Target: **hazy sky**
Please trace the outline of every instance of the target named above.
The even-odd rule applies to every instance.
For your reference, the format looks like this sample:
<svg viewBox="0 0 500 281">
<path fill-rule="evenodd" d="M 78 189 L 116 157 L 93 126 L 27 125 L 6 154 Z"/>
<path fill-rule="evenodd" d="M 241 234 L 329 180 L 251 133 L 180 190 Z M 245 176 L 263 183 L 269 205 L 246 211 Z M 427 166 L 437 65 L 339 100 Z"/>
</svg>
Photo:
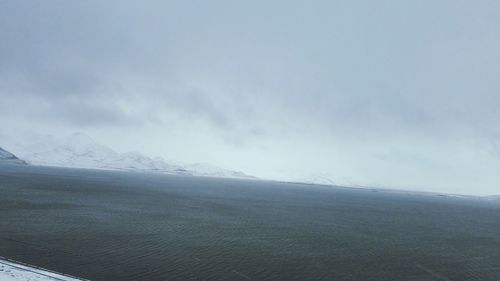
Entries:
<svg viewBox="0 0 500 281">
<path fill-rule="evenodd" d="M 328 176 L 338 183 L 459 193 L 500 194 L 500 1 L 401 1 L 96 1 L 42 1 L 0 0 L 0 123 L 2 135 L 21 138 L 25 132 L 62 135 L 77 131 L 85 133 L 118 151 L 138 151 L 147 155 L 188 162 L 207 162 L 266 178 L 298 179 L 316 175 Z"/>
</svg>

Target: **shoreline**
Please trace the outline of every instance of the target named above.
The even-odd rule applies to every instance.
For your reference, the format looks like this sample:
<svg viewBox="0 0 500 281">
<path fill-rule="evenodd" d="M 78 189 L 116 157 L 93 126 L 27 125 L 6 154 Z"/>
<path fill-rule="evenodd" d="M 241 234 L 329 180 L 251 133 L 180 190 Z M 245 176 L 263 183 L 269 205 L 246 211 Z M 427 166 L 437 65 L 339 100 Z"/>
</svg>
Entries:
<svg viewBox="0 0 500 281">
<path fill-rule="evenodd" d="M 24 263 L 10 259 L 0 256 L 0 280 L 5 281 L 30 281 L 34 280 L 41 281 L 91 281 L 89 280 L 80 278 L 42 268 Z"/>
</svg>

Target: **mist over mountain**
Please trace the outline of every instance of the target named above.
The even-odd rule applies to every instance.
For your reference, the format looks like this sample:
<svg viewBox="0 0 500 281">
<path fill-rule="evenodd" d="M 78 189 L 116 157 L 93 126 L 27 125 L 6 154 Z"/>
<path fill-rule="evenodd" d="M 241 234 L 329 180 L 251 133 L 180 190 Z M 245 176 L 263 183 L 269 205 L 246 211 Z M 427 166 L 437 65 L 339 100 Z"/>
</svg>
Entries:
<svg viewBox="0 0 500 281">
<path fill-rule="evenodd" d="M 0 163 L 9 163 L 26 165 L 27 163 L 23 160 L 19 159 L 18 157 L 8 151 L 5 150 L 0 147 Z"/>
<path fill-rule="evenodd" d="M 65 137 L 43 136 L 37 136 L 33 141 L 27 140 L 12 144 L 12 150 L 14 151 L 29 163 L 34 165 L 105 169 L 131 170 L 140 171 L 154 171 L 171 174 L 177 174 L 199 176 L 228 177 L 231 178 L 255 178 L 240 171 L 234 171 L 221 168 L 209 164 L 201 163 L 186 164 L 180 163 L 170 163 L 158 157 L 154 158 L 148 157 L 136 152 L 119 153 L 108 147 L 100 144 L 95 141 L 90 137 L 81 133 L 75 133 Z M 8 155 L 4 157 L 16 157 L 11 154 Z"/>
<path fill-rule="evenodd" d="M 23 139 L 16 131 L 60 137 L 75 132 L 82 132 L 117 152 L 136 151 L 151 158 L 146 165 L 157 166 L 155 156 L 191 163 L 208 163 L 268 179 L 290 181 L 304 178 L 316 182 L 329 182 L 329 177 L 338 185 L 372 186 L 394 189 L 481 195 L 497 194 L 500 180 L 500 81 L 497 77 L 500 72 L 500 1 L 326 1 L 319 1 L 312 5 L 303 1 L 234 1 L 227 2 L 157 1 L 110 1 L 60 1 L 54 6 L 41 1 L 0 1 L 0 145 L 17 155 L 19 151 L 9 148 L 1 135 Z M 79 154 L 78 159 L 86 165 L 117 166 L 123 163 L 102 163 L 97 155 L 86 157 Z M 60 160 L 69 165 L 74 164 L 70 153 Z M 136 160 L 122 165 L 142 166 L 146 164 Z M 33 158 L 44 162 L 45 152 Z M 60 149 L 52 157 L 67 154 Z"/>
</svg>

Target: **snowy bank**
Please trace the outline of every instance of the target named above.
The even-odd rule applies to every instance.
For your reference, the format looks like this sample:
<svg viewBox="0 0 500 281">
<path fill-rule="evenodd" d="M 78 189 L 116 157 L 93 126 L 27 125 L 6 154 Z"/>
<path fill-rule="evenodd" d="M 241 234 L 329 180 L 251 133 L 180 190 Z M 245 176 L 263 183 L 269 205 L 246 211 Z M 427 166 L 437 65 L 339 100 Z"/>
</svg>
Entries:
<svg viewBox="0 0 500 281">
<path fill-rule="evenodd" d="M 3 281 L 87 281 L 89 280 L 77 278 L 57 273 L 44 269 L 13 261 L 0 257 L 0 280 Z"/>
</svg>

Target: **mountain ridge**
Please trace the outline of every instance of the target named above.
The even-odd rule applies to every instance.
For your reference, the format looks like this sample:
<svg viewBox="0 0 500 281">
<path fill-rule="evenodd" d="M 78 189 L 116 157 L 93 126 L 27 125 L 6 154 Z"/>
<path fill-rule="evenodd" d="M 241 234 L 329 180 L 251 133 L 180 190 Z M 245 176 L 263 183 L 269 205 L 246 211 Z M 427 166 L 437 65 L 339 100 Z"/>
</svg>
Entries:
<svg viewBox="0 0 500 281">
<path fill-rule="evenodd" d="M 242 172 L 225 169 L 211 165 L 202 163 L 186 164 L 175 164 L 169 163 L 158 157 L 154 158 L 148 157 L 136 152 L 131 152 L 119 153 L 108 147 L 98 143 L 88 136 L 81 133 L 75 133 L 67 137 L 57 138 L 50 136 L 41 137 L 32 143 L 22 144 L 17 144 L 16 149 L 16 153 L 30 164 L 46 166 L 72 167 L 75 168 L 90 168 L 119 170 L 152 171 L 170 174 L 219 177 L 256 179 L 256 177 L 250 176 Z"/>
<path fill-rule="evenodd" d="M 0 160 L 1 162 L 5 162 L 17 164 L 27 165 L 27 162 L 23 160 L 18 158 L 17 156 L 10 152 L 0 147 Z"/>
</svg>

